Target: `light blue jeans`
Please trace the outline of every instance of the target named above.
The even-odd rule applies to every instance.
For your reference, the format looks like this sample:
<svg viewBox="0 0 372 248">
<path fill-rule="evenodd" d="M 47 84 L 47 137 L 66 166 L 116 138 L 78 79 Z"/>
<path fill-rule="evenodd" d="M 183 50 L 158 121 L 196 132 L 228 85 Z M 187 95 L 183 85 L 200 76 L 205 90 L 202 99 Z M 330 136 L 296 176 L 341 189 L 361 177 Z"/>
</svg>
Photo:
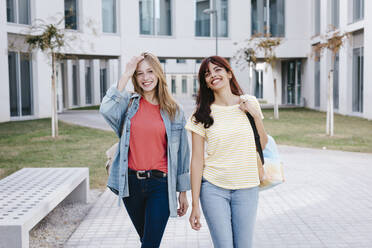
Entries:
<svg viewBox="0 0 372 248">
<path fill-rule="evenodd" d="M 214 185 L 203 179 L 200 196 L 201 206 L 209 228 L 213 243 L 215 248 L 252 248 L 252 243 L 258 203 L 258 187 L 244 189 L 232 190 L 225 189 Z"/>
</svg>

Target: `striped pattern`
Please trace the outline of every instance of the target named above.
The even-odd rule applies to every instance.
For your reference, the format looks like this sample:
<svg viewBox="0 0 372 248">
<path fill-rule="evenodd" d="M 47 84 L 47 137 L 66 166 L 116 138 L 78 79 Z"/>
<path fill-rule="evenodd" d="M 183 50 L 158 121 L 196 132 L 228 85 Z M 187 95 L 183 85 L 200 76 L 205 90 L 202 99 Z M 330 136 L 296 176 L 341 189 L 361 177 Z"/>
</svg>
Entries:
<svg viewBox="0 0 372 248">
<path fill-rule="evenodd" d="M 203 177 L 211 183 L 217 186 L 227 189 L 237 189 L 254 187 L 259 185 L 259 182 L 254 134 L 248 119 L 243 111 L 239 110 L 239 105 L 225 106 L 220 106 L 213 104 L 211 106 L 211 114 L 214 119 L 214 124 L 206 130 L 201 123 L 195 124 L 194 117 L 190 117 L 185 127 L 189 131 L 194 132 L 204 137 L 208 145 L 204 162 L 204 166 Z M 245 95 L 240 97 L 245 99 L 261 112 L 261 116 L 263 117 L 258 101 L 254 96 Z"/>
</svg>

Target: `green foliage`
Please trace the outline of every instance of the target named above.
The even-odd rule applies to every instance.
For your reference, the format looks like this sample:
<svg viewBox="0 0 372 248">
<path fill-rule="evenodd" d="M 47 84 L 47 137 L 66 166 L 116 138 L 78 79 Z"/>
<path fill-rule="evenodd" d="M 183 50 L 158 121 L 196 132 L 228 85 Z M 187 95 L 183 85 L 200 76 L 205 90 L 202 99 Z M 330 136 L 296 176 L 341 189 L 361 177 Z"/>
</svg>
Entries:
<svg viewBox="0 0 372 248">
<path fill-rule="evenodd" d="M 259 34 L 252 35 L 250 39 L 245 40 L 245 41 L 241 48 L 237 50 L 234 56 L 238 65 L 242 61 L 250 63 L 257 64 L 261 60 L 269 65 L 273 68 L 277 60 L 276 54 L 275 52 L 276 48 L 282 44 L 282 38 L 274 38 L 269 34 L 265 34 L 257 33 Z"/>
</svg>

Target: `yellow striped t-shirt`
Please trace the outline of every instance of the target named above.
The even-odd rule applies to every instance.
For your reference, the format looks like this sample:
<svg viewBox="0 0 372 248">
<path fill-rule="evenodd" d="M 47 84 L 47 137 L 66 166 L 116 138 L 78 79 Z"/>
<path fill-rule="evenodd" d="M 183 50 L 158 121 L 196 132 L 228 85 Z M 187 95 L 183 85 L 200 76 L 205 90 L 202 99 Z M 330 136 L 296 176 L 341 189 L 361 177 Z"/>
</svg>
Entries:
<svg viewBox="0 0 372 248">
<path fill-rule="evenodd" d="M 185 127 L 189 131 L 194 132 L 205 138 L 207 145 L 206 156 L 204 160 L 204 165 L 203 176 L 206 180 L 215 185 L 227 189 L 237 189 L 248 188 L 258 186 L 260 182 L 258 174 L 257 165 L 256 150 L 254 136 L 250 123 L 246 115 L 239 107 L 239 105 L 223 106 L 211 104 L 211 115 L 214 120 L 213 125 L 206 129 L 201 123 L 195 124 L 193 115 L 190 117 Z M 261 117 L 263 118 L 262 112 L 258 102 L 254 96 L 246 95 L 240 96 L 245 99 L 261 113 Z"/>
</svg>

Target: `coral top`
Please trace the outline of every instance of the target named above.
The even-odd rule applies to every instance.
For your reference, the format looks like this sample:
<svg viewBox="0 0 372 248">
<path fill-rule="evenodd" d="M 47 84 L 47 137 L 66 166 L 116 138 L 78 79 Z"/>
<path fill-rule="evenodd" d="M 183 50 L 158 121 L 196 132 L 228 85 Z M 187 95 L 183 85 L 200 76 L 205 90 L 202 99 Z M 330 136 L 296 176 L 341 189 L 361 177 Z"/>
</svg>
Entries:
<svg viewBox="0 0 372 248">
<path fill-rule="evenodd" d="M 141 98 L 138 110 L 131 120 L 130 140 L 130 144 L 128 160 L 128 168 L 135 170 L 158 170 L 167 173 L 167 144 L 166 131 L 160 112 L 160 106 L 151 104 L 143 98 Z"/>
</svg>

